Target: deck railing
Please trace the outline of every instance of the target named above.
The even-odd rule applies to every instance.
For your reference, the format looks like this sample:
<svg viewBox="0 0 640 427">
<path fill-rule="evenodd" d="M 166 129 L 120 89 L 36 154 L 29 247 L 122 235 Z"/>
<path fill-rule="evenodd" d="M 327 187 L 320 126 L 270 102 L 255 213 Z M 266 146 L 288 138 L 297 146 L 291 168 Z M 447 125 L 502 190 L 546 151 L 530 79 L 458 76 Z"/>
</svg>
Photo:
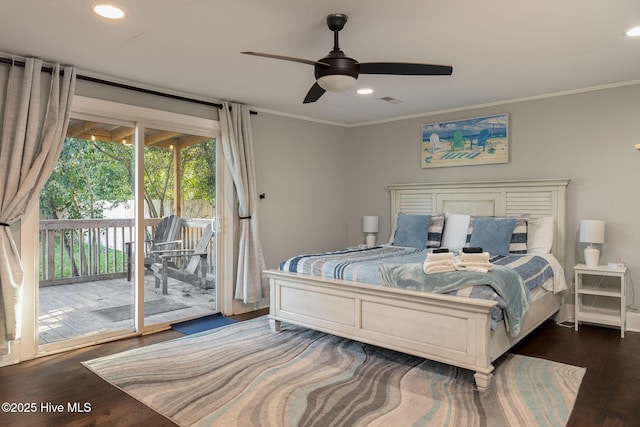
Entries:
<svg viewBox="0 0 640 427">
<path fill-rule="evenodd" d="M 128 261 L 126 245 L 134 240 L 134 219 L 88 219 L 86 220 L 41 220 L 39 242 L 40 286 L 46 286 L 127 277 Z M 183 219 L 180 236 L 183 249 L 193 249 L 202 235 L 202 230 L 212 220 L 208 219 Z M 145 219 L 145 235 L 149 238 L 153 236 L 155 227 L 162 218 Z M 215 237 L 209 243 L 207 261 L 210 267 L 209 271 L 213 271 L 215 248 Z"/>
</svg>

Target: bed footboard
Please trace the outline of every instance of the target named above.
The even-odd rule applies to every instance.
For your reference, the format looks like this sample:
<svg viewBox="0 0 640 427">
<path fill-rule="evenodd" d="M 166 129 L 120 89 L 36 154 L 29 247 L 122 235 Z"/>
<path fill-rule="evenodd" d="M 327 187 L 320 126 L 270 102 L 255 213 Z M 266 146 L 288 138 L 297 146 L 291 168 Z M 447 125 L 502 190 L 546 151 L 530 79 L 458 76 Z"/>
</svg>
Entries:
<svg viewBox="0 0 640 427">
<path fill-rule="evenodd" d="M 272 270 L 267 272 L 271 288 L 270 324 L 274 332 L 279 330 L 281 321 L 295 324 L 335 335 L 476 371 L 475 378 L 478 389 L 485 389 L 489 386 L 494 368 L 490 354 L 490 312 L 495 302 L 355 283 L 346 281 L 319 278 Z"/>
</svg>

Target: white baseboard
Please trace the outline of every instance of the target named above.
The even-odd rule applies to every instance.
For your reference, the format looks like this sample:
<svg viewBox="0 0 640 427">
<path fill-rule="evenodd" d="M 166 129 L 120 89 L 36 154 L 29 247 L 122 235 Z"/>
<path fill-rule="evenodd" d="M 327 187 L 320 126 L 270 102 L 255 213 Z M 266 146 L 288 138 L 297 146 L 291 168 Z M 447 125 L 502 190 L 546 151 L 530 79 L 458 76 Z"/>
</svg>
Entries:
<svg viewBox="0 0 640 427">
<path fill-rule="evenodd" d="M 640 332 L 640 313 L 636 312 L 627 312 L 627 331 L 636 332 Z"/>
<path fill-rule="evenodd" d="M 626 331 L 635 332 L 640 332 L 640 312 L 631 311 L 627 311 L 627 319 Z M 564 304 L 564 313 L 565 321 L 575 321 L 575 314 L 574 308 L 576 307 L 572 304 Z"/>
</svg>

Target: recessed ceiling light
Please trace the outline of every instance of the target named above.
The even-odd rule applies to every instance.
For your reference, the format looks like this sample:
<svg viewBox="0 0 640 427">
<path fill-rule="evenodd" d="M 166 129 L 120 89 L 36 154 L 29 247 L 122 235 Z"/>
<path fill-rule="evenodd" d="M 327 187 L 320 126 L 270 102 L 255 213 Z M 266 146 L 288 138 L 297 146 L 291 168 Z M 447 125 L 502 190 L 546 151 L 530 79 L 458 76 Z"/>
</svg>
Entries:
<svg viewBox="0 0 640 427">
<path fill-rule="evenodd" d="M 640 26 L 635 26 L 637 27 L 632 28 L 626 32 L 626 35 L 630 37 L 633 37 L 640 36 Z"/>
<path fill-rule="evenodd" d="M 100 16 L 110 19 L 121 19 L 126 15 L 123 9 L 117 6 L 110 4 L 99 4 L 93 7 L 94 12 Z"/>
<path fill-rule="evenodd" d="M 374 92 L 373 89 L 367 88 L 357 89 L 357 93 L 362 95 L 366 95 L 370 94 Z"/>
</svg>

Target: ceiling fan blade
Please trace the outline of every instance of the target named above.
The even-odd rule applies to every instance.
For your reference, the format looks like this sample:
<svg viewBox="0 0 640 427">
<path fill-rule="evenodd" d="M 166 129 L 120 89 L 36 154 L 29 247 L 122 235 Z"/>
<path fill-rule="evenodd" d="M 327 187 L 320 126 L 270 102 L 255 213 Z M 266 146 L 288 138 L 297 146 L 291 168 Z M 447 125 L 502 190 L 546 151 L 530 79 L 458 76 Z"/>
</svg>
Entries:
<svg viewBox="0 0 640 427">
<path fill-rule="evenodd" d="M 329 66 L 329 64 L 317 61 L 315 61 L 299 58 L 272 54 L 256 52 L 249 51 L 241 52 L 243 54 L 264 57 L 269 58 L 289 61 L 302 63 L 310 65 L 315 65 L 317 64 Z"/>
<path fill-rule="evenodd" d="M 453 71 L 452 66 L 442 65 L 411 63 L 372 62 L 367 63 L 358 63 L 360 74 L 377 74 L 400 75 L 451 75 Z"/>
<path fill-rule="evenodd" d="M 315 102 L 316 101 L 325 93 L 325 89 L 319 86 L 319 85 L 316 81 L 307 94 L 303 102 L 304 104 L 309 103 Z"/>
</svg>

